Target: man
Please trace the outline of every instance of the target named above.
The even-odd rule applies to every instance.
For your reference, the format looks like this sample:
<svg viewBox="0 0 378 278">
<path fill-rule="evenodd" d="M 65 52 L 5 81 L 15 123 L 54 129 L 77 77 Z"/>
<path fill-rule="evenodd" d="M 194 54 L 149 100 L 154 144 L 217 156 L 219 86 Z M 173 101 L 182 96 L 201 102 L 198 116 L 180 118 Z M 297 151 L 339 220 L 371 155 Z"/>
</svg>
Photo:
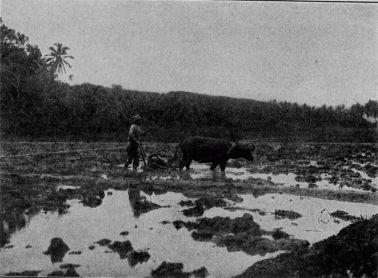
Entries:
<svg viewBox="0 0 378 278">
<path fill-rule="evenodd" d="M 149 131 L 143 132 L 142 132 L 140 125 L 142 118 L 137 113 L 132 119 L 130 128 L 128 136 L 128 140 L 129 142 L 127 148 L 128 159 L 127 160 L 124 166 L 124 168 L 128 168 L 129 164 L 133 162 L 133 170 L 136 171 L 136 170 L 139 165 L 139 157 L 138 150 L 140 142 L 140 137 L 146 134 Z"/>
</svg>

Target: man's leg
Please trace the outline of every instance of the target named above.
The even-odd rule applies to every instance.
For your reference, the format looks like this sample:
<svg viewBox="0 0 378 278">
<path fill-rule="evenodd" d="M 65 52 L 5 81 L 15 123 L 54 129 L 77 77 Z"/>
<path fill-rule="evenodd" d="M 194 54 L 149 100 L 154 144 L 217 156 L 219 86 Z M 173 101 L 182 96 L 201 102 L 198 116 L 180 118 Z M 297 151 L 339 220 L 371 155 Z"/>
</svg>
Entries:
<svg viewBox="0 0 378 278">
<path fill-rule="evenodd" d="M 129 164 L 132 163 L 133 158 L 132 149 L 131 143 L 129 142 L 126 149 L 127 157 L 124 167 L 125 169 L 128 168 Z"/>
<path fill-rule="evenodd" d="M 139 158 L 138 149 L 138 145 L 134 146 L 133 147 L 133 170 L 136 171 L 139 165 Z"/>
</svg>

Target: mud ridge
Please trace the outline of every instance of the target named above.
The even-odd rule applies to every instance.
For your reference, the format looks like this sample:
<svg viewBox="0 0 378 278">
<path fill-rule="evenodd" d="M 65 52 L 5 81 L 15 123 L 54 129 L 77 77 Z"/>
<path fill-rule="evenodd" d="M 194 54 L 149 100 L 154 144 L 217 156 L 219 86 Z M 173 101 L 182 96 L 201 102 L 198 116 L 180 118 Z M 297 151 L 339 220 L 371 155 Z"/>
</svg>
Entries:
<svg viewBox="0 0 378 278">
<path fill-rule="evenodd" d="M 276 230 L 270 232 L 262 230 L 258 224 L 253 220 L 253 216 L 247 213 L 242 216 L 234 219 L 227 217 L 201 218 L 198 219 L 194 222 L 174 221 L 173 224 L 177 229 L 186 228 L 190 231 L 193 230 L 192 234 L 192 238 L 197 241 L 211 241 L 222 247 L 227 247 L 227 251 L 243 251 L 248 254 L 253 255 L 265 255 L 265 254 L 281 250 L 285 250 L 290 251 L 307 246 L 309 245 L 308 241 L 290 238 L 290 236 L 282 231 Z M 262 235 L 272 235 L 274 240 L 267 239 Z"/>
<path fill-rule="evenodd" d="M 350 225 L 343 229 L 336 235 L 316 243 L 312 246 L 299 248 L 290 253 L 282 254 L 275 258 L 258 262 L 252 266 L 237 278 L 252 277 L 333 277 L 372 277 L 377 277 L 378 241 L 378 214 L 368 220 L 361 220 Z"/>
</svg>

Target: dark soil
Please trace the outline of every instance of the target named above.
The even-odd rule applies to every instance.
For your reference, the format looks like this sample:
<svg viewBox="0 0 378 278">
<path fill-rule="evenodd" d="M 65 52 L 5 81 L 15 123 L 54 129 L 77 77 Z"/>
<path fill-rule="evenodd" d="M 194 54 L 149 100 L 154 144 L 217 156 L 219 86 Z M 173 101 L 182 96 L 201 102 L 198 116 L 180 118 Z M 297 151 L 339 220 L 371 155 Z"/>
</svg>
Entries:
<svg viewBox="0 0 378 278">
<path fill-rule="evenodd" d="M 194 202 L 191 200 L 183 200 L 179 202 L 179 205 L 182 206 L 195 206 L 195 202 Z"/>
<path fill-rule="evenodd" d="M 281 219 L 287 218 L 293 220 L 298 218 L 302 216 L 302 215 L 298 213 L 293 211 L 279 210 L 275 210 L 274 214 L 276 218 Z"/>
<path fill-rule="evenodd" d="M 62 271 L 54 271 L 46 275 L 49 277 L 60 277 L 64 276 L 64 272 Z"/>
<path fill-rule="evenodd" d="M 71 255 L 81 255 L 82 252 L 80 251 L 72 251 L 67 254 Z"/>
<path fill-rule="evenodd" d="M 74 267 L 69 267 L 71 268 L 68 268 L 66 272 L 65 277 L 80 277 L 80 276 L 76 271 Z"/>
<path fill-rule="evenodd" d="M 284 238 L 289 238 L 290 236 L 286 233 L 280 230 L 280 229 L 276 229 L 272 232 L 272 236 L 274 240 L 276 240 Z"/>
<path fill-rule="evenodd" d="M 205 210 L 215 207 L 225 207 L 227 206 L 227 202 L 222 199 L 218 198 L 205 197 L 199 199 L 194 202 L 194 207 L 192 208 L 187 209 L 183 210 L 183 214 L 186 216 L 191 217 L 197 217 L 202 216 Z M 187 202 L 183 204 L 190 204 L 190 202 Z"/>
<path fill-rule="evenodd" d="M 50 245 L 46 251 L 43 253 L 46 255 L 50 255 L 52 263 L 61 262 L 62 262 L 65 255 L 70 249 L 66 243 L 60 238 L 53 238 L 50 243 Z"/>
<path fill-rule="evenodd" d="M 129 263 L 132 267 L 139 263 L 143 263 L 148 261 L 150 257 L 150 255 L 148 252 L 144 251 L 139 251 L 141 252 L 135 251 L 131 251 L 128 256 L 128 261 Z"/>
<path fill-rule="evenodd" d="M 163 262 L 159 267 L 151 272 L 151 276 L 153 277 L 170 278 L 177 278 L 198 277 L 206 277 L 208 274 L 207 268 L 203 267 L 197 270 L 195 270 L 191 272 L 183 272 L 183 267 L 184 267 L 182 263 L 175 263 Z"/>
<path fill-rule="evenodd" d="M 108 248 L 112 250 L 113 251 L 118 253 L 121 259 L 126 259 L 129 252 L 133 251 L 133 248 L 130 241 L 129 242 L 128 240 L 123 242 L 117 241 L 116 241 L 108 245 Z"/>
<path fill-rule="evenodd" d="M 338 210 L 329 214 L 332 215 L 330 216 L 337 218 L 338 218 L 345 221 L 356 221 L 362 219 L 359 217 L 353 216 L 344 211 Z"/>
<path fill-rule="evenodd" d="M 67 263 L 60 265 L 59 268 L 62 269 L 67 269 L 80 267 L 82 265 L 76 264 Z"/>
<path fill-rule="evenodd" d="M 102 239 L 96 242 L 95 243 L 99 244 L 101 246 L 105 246 L 111 243 L 111 240 L 107 239 Z"/>
<path fill-rule="evenodd" d="M 20 277 L 25 276 L 38 276 L 38 274 L 42 271 L 38 271 L 32 270 L 34 271 L 30 271 L 14 272 L 10 272 L 4 275 L 7 276 L 22 276 Z"/>
<path fill-rule="evenodd" d="M 86 205 L 93 207 L 101 204 L 104 190 L 111 188 L 125 190 L 131 185 L 136 186 L 146 192 L 167 192 L 167 190 L 183 193 L 189 197 L 200 198 L 206 194 L 210 194 L 219 198 L 227 198 L 231 199 L 239 194 L 249 194 L 258 195 L 279 192 L 290 194 L 354 202 L 378 203 L 378 195 L 367 192 L 348 192 L 343 189 L 349 187 L 372 189 L 371 183 L 362 179 L 343 167 L 353 167 L 367 172 L 370 177 L 374 177 L 377 173 L 377 167 L 373 164 L 377 159 L 377 146 L 373 144 L 367 145 L 342 144 L 338 145 L 306 144 L 277 144 L 273 148 L 270 144 L 260 143 L 257 147 L 256 162 L 245 164 L 251 172 L 269 173 L 273 172 L 280 173 L 292 172 L 298 175 L 310 175 L 316 177 L 323 173 L 329 175 L 328 181 L 339 183 L 343 190 L 339 191 L 323 190 L 308 188 L 281 188 L 261 179 L 253 179 L 247 182 L 238 182 L 212 181 L 204 180 L 199 183 L 192 181 L 145 181 L 142 185 L 141 181 L 145 176 L 139 176 L 123 179 L 124 171 L 115 165 L 119 163 L 122 156 L 119 151 L 88 151 L 88 153 L 72 153 L 57 155 L 47 155 L 4 158 L 0 160 L 0 192 L 0 201 L 2 205 L 0 209 L 0 218 L 7 223 L 7 230 L 0 224 L 0 248 L 7 244 L 10 234 L 24 227 L 31 217 L 41 211 L 57 211 L 62 214 L 66 212 L 68 208 L 66 201 L 70 199 L 79 199 Z M 102 143 L 59 143 L 55 144 L 1 143 L 3 155 L 11 155 L 23 153 L 38 153 L 90 148 L 97 149 L 105 146 Z M 156 153 L 163 152 L 167 156 L 174 151 L 175 145 L 155 144 L 149 144 L 145 147 L 151 152 Z M 136 216 L 158 207 L 154 205 L 136 201 L 134 209 Z M 68 189 L 56 191 L 55 187 L 63 181 L 68 185 L 76 185 L 78 189 Z M 318 167 L 309 165 L 310 160 L 318 161 Z M 105 174 L 110 178 L 107 180 L 99 178 L 100 174 Z M 367 163 L 364 167 L 352 162 Z"/>
<path fill-rule="evenodd" d="M 117 151 L 93 151 L 56 155 L 43 155 L 0 159 L 0 218 L 5 224 L 0 226 L 0 249 L 9 244 L 9 238 L 15 232 L 25 227 L 32 217 L 41 212 L 51 212 L 66 213 L 68 208 L 67 200 L 78 199 L 86 206 L 95 207 L 101 204 L 104 197 L 104 191 L 110 188 L 131 191 L 130 203 L 136 217 L 161 206 L 148 202 L 145 197 L 140 195 L 141 190 L 147 194 L 163 194 L 168 191 L 181 193 L 190 198 L 217 198 L 221 200 L 226 198 L 236 202 L 242 201 L 237 194 L 250 194 L 257 196 L 269 193 L 281 193 L 353 202 L 378 203 L 378 195 L 373 193 L 375 189 L 369 180 L 363 178 L 350 168 L 365 171 L 371 179 L 376 176 L 378 169 L 376 165 L 378 149 L 377 144 L 343 144 L 257 143 L 256 162 L 232 161 L 234 166 L 246 166 L 252 173 L 295 173 L 299 179 L 311 183 L 318 180 L 321 174 L 328 174 L 327 180 L 340 186 L 341 190 L 322 190 L 315 188 L 280 187 L 270 181 L 251 179 L 245 182 L 237 182 L 224 180 L 176 180 L 172 181 L 154 180 L 144 180 L 149 174 L 145 173 L 124 178 L 124 170 L 115 166 L 123 162 L 121 152 Z M 359 251 L 364 260 L 368 262 L 367 254 L 376 254 L 372 245 L 363 241 L 362 247 L 353 244 L 358 240 L 346 236 L 342 238 L 344 245 L 340 244 L 330 250 L 324 258 L 328 265 L 325 272 L 318 271 L 321 265 L 314 254 L 323 254 L 324 250 L 316 245 L 310 248 L 306 247 L 306 242 L 298 241 L 281 231 L 263 231 L 253 220 L 245 216 L 236 221 L 225 218 L 208 219 L 189 222 L 177 221 L 173 223 L 177 228 L 185 227 L 192 231 L 192 237 L 197 240 L 212 241 L 231 250 L 241 250 L 250 254 L 263 254 L 272 250 L 295 250 L 289 254 L 283 254 L 271 268 L 270 277 L 275 273 L 291 275 L 295 273 L 317 273 L 344 273 L 343 262 L 347 260 L 355 276 L 359 273 L 369 273 L 367 267 L 355 254 L 354 248 Z M 97 149 L 105 146 L 98 143 L 64 143 L 50 144 L 0 143 L 2 153 L 6 155 L 79 149 Z M 146 144 L 147 152 L 157 153 L 161 150 L 167 158 L 174 151 L 175 145 Z M 181 205 L 199 207 L 198 215 L 208 207 L 206 202 L 201 204 L 189 201 Z M 335 211 L 333 216 L 349 221 L 357 221 L 354 217 L 341 212 Z M 76 185 L 76 189 L 56 190 L 56 186 L 63 183 L 69 185 Z M 367 192 L 355 192 L 344 190 L 352 187 L 365 190 Z M 368 237 L 355 230 L 356 238 L 360 239 Z M 260 235 L 271 235 L 274 240 L 265 239 Z M 317 161 L 317 166 L 309 165 L 312 160 Z M 344 250 L 349 245 L 355 246 L 350 250 Z M 289 264 L 288 271 L 284 268 L 283 264 Z M 354 262 L 348 259 L 351 252 Z M 100 178 L 103 174 L 107 176 L 107 180 Z M 347 258 L 341 259 L 340 251 Z M 301 258 L 308 255 L 312 260 Z M 132 254 L 132 248 L 125 254 Z M 361 272 L 358 266 L 365 270 Z M 360 220 L 347 228 L 362 221 Z"/>
<path fill-rule="evenodd" d="M 266 260 L 258 262 L 237 277 L 332 277 L 348 277 L 348 270 L 355 277 L 360 277 L 364 275 L 368 277 L 377 277 L 378 241 L 378 215 L 375 215 L 371 220 L 360 220 L 343 229 L 336 235 L 316 243 L 312 246 L 299 248 L 290 253 L 281 254 L 276 258 Z"/>
<path fill-rule="evenodd" d="M 233 219 L 226 217 L 202 218 L 197 219 L 196 222 L 173 221 L 173 225 L 178 229 L 185 227 L 189 230 L 196 230 L 192 232 L 192 238 L 197 241 L 213 241 L 219 246 L 226 246 L 228 251 L 243 251 L 248 254 L 253 255 L 257 254 L 262 255 L 280 250 L 287 250 L 291 251 L 309 245 L 307 241 L 289 238 L 289 235 L 281 231 L 277 230 L 270 232 L 262 230 L 256 222 L 254 222 L 252 215 L 246 213 L 241 217 Z M 273 241 L 261 236 L 264 235 L 272 235 L 274 239 Z"/>
</svg>

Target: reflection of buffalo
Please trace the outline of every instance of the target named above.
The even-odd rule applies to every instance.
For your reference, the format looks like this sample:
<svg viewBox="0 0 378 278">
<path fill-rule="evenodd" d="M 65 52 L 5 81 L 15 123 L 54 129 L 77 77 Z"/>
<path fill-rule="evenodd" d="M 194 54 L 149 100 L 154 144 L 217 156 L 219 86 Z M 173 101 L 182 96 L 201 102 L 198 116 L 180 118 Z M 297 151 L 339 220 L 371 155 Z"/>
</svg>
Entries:
<svg viewBox="0 0 378 278">
<path fill-rule="evenodd" d="M 253 161 L 253 152 L 255 148 L 253 145 L 246 145 L 223 139 L 219 139 L 204 137 L 195 136 L 185 138 L 179 145 L 176 151 L 175 157 L 179 148 L 181 150 L 183 155 L 179 165 L 180 170 L 184 167 L 189 168 L 192 161 L 193 160 L 200 162 L 208 163 L 212 163 L 210 170 L 214 170 L 220 164 L 221 171 L 225 171 L 226 163 L 229 158 L 244 158 L 250 161 Z"/>
</svg>

